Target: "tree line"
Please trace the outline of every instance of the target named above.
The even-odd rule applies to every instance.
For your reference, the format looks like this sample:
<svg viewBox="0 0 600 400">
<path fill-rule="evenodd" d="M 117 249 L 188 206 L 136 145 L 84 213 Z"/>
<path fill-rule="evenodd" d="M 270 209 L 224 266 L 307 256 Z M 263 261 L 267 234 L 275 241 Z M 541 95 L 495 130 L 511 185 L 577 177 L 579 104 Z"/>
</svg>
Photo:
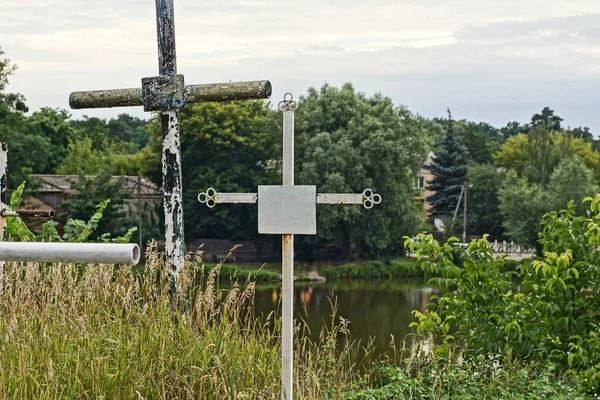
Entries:
<svg viewBox="0 0 600 400">
<path fill-rule="evenodd" d="M 450 229 L 449 234 L 457 234 L 463 227 L 458 223 L 451 224 L 451 218 L 457 207 L 463 186 L 466 186 L 468 195 L 467 232 L 472 235 L 490 234 L 492 239 L 508 239 L 530 248 L 538 248 L 538 231 L 544 213 L 565 208 L 571 200 L 576 204 L 576 212 L 582 215 L 585 209 L 582 200 L 587 196 L 595 196 L 600 180 L 600 144 L 587 127 L 567 128 L 562 125 L 563 119 L 547 106 L 540 113 L 533 114 L 529 124 L 509 123 L 505 128 L 497 129 L 485 124 L 454 120 L 449 111 L 447 119 L 436 121 L 446 128 L 434 148 L 431 189 L 437 192 L 428 198 L 432 205 L 432 217 L 441 218 Z M 462 205 L 458 212 L 462 216 Z"/>
<path fill-rule="evenodd" d="M 369 96 L 356 91 L 350 83 L 337 88 L 326 84 L 319 88 L 310 88 L 299 99 L 296 114 L 296 183 L 316 185 L 318 192 L 360 192 L 368 187 L 383 195 L 383 204 L 368 211 L 355 207 L 318 206 L 318 236 L 298 238 L 297 256 L 307 259 L 329 257 L 376 257 L 402 253 L 403 237 L 429 228 L 430 224 L 421 204 L 414 199 L 418 193 L 413 184 L 430 152 L 435 151 L 438 173 L 432 185 L 436 190 L 431 218 L 438 216 L 446 218 L 454 211 L 461 185 L 469 181 L 468 232 L 474 234 L 489 233 L 499 238 L 510 237 L 526 244 L 528 224 L 517 212 L 525 205 L 536 212 L 526 213 L 532 219 L 539 217 L 530 232 L 536 232 L 544 210 L 566 203 L 567 198 L 594 190 L 600 174 L 600 154 L 588 128 L 563 129 L 562 120 L 549 108 L 533 116 L 530 124 L 510 123 L 499 129 L 488 124 L 453 119 L 423 118 L 380 94 Z M 0 51 L 0 140 L 9 142 L 9 188 L 16 188 L 30 174 L 70 174 L 82 176 L 76 184 L 79 194 L 65 203 L 63 211 L 67 217 L 87 220 L 102 200 L 110 198 L 99 232 L 123 233 L 137 222 L 123 208 L 125 193 L 108 180 L 110 175 L 140 175 L 161 186 L 161 142 L 160 123 L 156 114 L 147 120 L 123 114 L 109 120 L 93 117 L 72 118 L 66 110 L 45 108 L 29 113 L 24 95 L 7 92 L 8 79 L 17 69 Z M 212 187 L 223 192 L 256 192 L 256 185 L 281 183 L 281 115 L 268 101 L 192 104 L 181 111 L 181 134 L 186 238 L 191 241 L 200 238 L 257 239 L 257 208 L 244 205 L 230 205 L 207 209 L 196 201 L 198 193 Z M 144 229 L 150 239 L 162 236 L 162 210 L 144 210 L 157 218 L 146 218 Z M 95 180 L 85 179 L 87 175 L 98 175 Z M 35 184 L 28 182 L 28 189 L 35 189 Z"/>
</svg>

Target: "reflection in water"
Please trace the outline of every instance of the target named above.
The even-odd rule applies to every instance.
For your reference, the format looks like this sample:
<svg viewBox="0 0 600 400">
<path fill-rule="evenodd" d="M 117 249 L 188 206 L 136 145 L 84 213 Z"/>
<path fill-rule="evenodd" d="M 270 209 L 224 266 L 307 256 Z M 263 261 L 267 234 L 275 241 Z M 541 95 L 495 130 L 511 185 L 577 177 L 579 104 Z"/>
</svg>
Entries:
<svg viewBox="0 0 600 400">
<path fill-rule="evenodd" d="M 331 325 L 332 305 L 337 299 L 337 324 L 340 316 L 350 321 L 349 328 L 353 339 L 359 340 L 363 346 L 373 337 L 377 353 L 383 353 L 389 350 L 391 335 L 395 337 L 397 347 L 401 347 L 402 340 L 410 333 L 409 324 L 415 320 L 412 311 L 417 310 L 423 311 L 436 290 L 419 281 L 375 281 L 353 280 L 351 281 L 336 281 L 306 284 L 296 283 L 294 291 L 294 310 L 296 319 L 301 319 L 307 323 L 312 338 L 316 341 L 324 324 Z M 280 288 L 272 286 L 256 286 L 255 309 L 256 315 L 267 315 L 276 309 L 279 313 L 280 301 Z"/>
</svg>

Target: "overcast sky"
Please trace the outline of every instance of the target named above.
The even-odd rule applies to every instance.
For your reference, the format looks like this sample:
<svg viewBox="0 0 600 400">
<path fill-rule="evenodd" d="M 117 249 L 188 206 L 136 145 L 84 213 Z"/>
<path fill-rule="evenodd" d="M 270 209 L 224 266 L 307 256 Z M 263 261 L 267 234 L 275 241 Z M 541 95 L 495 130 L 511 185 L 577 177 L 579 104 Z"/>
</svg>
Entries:
<svg viewBox="0 0 600 400">
<path fill-rule="evenodd" d="M 443 116 L 448 106 L 456 117 L 489 122 L 498 127 L 511 120 L 526 122 L 545 106 L 550 106 L 571 126 L 589 126 L 595 134 L 600 134 L 600 0 L 594 0 L 275 0 L 175 0 L 178 66 L 188 84 L 243 80 L 270 79 L 274 88 L 272 101 L 277 102 L 287 90 L 299 96 L 310 86 L 320 87 L 325 82 L 336 86 L 349 81 L 359 90 L 368 94 L 379 92 L 425 117 Z M 139 87 L 141 77 L 157 75 L 154 0 L 0 0 L 0 46 L 19 67 L 8 89 L 24 94 L 32 111 L 44 106 L 67 108 L 69 92 L 76 90 Z M 144 111 L 137 109 L 85 110 L 89 116 L 111 117 L 123 111 L 142 116 Z"/>
</svg>

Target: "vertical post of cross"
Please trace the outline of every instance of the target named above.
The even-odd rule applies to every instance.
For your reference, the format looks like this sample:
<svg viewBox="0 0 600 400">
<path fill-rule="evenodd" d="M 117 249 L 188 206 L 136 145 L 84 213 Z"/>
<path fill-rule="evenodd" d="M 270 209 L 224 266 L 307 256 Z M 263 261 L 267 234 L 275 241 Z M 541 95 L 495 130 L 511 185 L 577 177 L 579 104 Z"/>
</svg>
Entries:
<svg viewBox="0 0 600 400">
<path fill-rule="evenodd" d="M 167 266 L 169 273 L 170 292 L 172 299 L 175 293 L 178 274 L 183 267 L 185 251 L 182 194 L 182 179 L 180 145 L 180 138 L 179 115 L 177 109 L 161 110 L 161 127 L 163 143 L 162 162 L 163 187 L 164 193 L 165 233 L 165 254 Z M 173 0 L 156 0 L 157 32 L 159 67 L 159 76 L 172 80 L 176 79 L 177 72 L 175 34 L 174 13 Z"/>
<path fill-rule="evenodd" d="M 7 175 L 7 142 L 0 142 L 0 210 L 2 210 L 6 207 Z M 0 295 L 4 294 L 3 293 L 4 283 L 4 272 L 5 262 L 0 260 Z M 4 217 L 0 216 L 0 241 L 5 241 L 6 220 Z"/>
<path fill-rule="evenodd" d="M 293 400 L 293 282 L 294 234 L 282 234 L 282 376 L 282 400 Z M 283 113 L 283 158 L 282 162 L 283 178 L 283 186 L 294 186 L 294 112 L 296 105 L 291 94 L 287 93 L 284 97 L 284 101 L 279 103 L 279 108 Z"/>
</svg>

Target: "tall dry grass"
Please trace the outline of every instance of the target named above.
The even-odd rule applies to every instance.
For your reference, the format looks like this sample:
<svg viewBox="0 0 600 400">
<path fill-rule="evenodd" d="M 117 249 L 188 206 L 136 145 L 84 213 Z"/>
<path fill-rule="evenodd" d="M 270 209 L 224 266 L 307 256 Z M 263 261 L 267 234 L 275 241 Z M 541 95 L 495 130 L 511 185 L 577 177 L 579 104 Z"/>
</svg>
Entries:
<svg viewBox="0 0 600 400">
<path fill-rule="evenodd" d="M 236 285 L 232 289 L 220 290 L 217 285 L 219 267 L 205 275 L 201 267 L 194 269 L 189 262 L 179 278 L 180 289 L 175 312 L 170 307 L 163 259 L 153 243 L 146 254 L 146 269 L 141 274 L 126 266 L 98 265 L 81 266 L 70 264 L 7 263 L 5 273 L 5 292 L 0 298 L 0 399 L 261 399 L 280 398 L 280 320 L 273 314 L 262 320 L 255 318 L 252 310 L 254 286 L 251 281 L 242 289 Z M 311 342 L 306 336 L 297 335 L 295 357 L 295 393 L 298 398 L 307 399 L 337 398 L 352 387 L 354 376 L 350 354 L 353 347 L 345 340 L 343 345 L 336 339 L 345 332 L 344 324 L 333 323 L 323 334 L 319 344 Z"/>
</svg>

